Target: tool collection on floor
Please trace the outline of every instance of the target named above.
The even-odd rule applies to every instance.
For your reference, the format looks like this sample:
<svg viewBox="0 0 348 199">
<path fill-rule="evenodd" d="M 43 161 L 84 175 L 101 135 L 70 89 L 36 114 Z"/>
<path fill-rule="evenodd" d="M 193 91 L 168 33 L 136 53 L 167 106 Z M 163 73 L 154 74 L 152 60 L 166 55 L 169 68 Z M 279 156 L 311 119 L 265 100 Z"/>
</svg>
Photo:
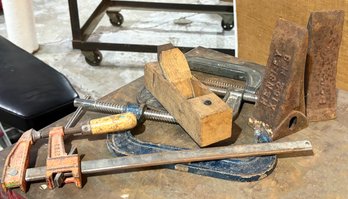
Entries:
<svg viewBox="0 0 348 199">
<path fill-rule="evenodd" d="M 237 157 L 242 157 L 280 154 L 304 151 L 311 151 L 312 147 L 309 141 L 286 142 L 280 143 L 263 143 L 247 145 L 238 145 L 231 147 L 216 147 L 212 148 L 159 153 L 115 158 L 81 162 L 79 154 L 74 154 L 76 147 L 72 147 L 72 151 L 66 154 L 64 144 L 64 135 L 69 134 L 78 134 L 82 132 L 85 125 L 82 125 L 81 131 L 72 130 L 68 128 L 56 127 L 49 131 L 48 152 L 46 167 L 28 168 L 29 156 L 30 149 L 33 143 L 38 137 L 43 137 L 41 132 L 30 130 L 25 132 L 11 151 L 10 155 L 7 157 L 3 173 L 2 183 L 3 189 L 19 187 L 26 192 L 26 182 L 35 181 L 46 179 L 47 184 L 50 189 L 60 186 L 65 183 L 75 183 L 77 187 L 82 188 L 81 180 L 82 174 L 86 174 L 102 172 L 113 170 L 145 167 L 170 164 L 212 160 Z M 123 131 L 136 125 L 136 116 L 132 113 L 126 113 L 118 115 L 91 120 L 88 125 L 92 134 L 108 133 L 112 132 Z M 56 174 L 62 173 L 61 176 Z M 41 136 L 36 135 L 41 133 Z"/>
<path fill-rule="evenodd" d="M 224 179 L 243 181 L 251 181 L 260 179 L 268 175 L 275 167 L 278 154 L 307 151 L 312 151 L 312 146 L 309 141 L 281 142 L 271 142 L 277 139 L 298 131 L 308 126 L 308 121 L 331 119 L 335 117 L 336 102 L 335 83 L 336 63 L 342 34 L 343 12 L 339 11 L 312 12 L 307 29 L 282 19 L 277 22 L 272 39 L 268 61 L 265 69 L 256 64 L 239 60 L 230 56 L 200 47 L 189 52 L 185 55 L 178 49 L 171 45 L 159 46 L 158 62 L 145 64 L 145 89 L 140 92 L 138 98 L 140 105 L 132 104 L 124 105 L 95 101 L 87 99 L 76 99 L 75 104 L 78 108 L 66 127 L 55 127 L 47 132 L 31 130 L 25 132 L 12 149 L 5 162 L 1 184 L 4 189 L 19 187 L 26 192 L 26 182 L 45 180 L 50 189 L 74 182 L 77 187 L 82 188 L 82 175 L 122 169 L 141 168 L 162 165 L 171 168 Z M 257 144 L 249 144 L 193 149 L 182 148 L 140 141 L 133 136 L 129 130 L 143 123 L 146 119 L 179 124 L 201 148 L 232 137 L 232 123 L 238 115 L 243 100 L 255 103 L 249 123 L 254 129 Z M 108 134 L 107 147 L 113 152 L 124 157 L 86 161 L 82 161 L 76 151 L 76 147 L 72 147 L 70 153 L 65 152 L 64 135 Z M 40 138 L 48 138 L 48 149 L 45 167 L 28 168 L 30 147 Z M 86 111 L 91 111 L 118 114 L 90 120 L 89 122 L 73 127 Z M 206 81 L 200 78 L 200 72 L 215 76 L 218 80 Z M 219 78 L 233 79 L 232 83 L 220 82 Z M 329 46 L 325 51 L 322 46 Z M 217 95 L 225 97 L 222 100 Z"/>
<path fill-rule="evenodd" d="M 208 73 L 213 75 L 217 75 L 220 80 L 222 75 L 232 80 L 235 79 L 244 81 L 243 84 L 231 81 L 233 84 L 220 81 L 207 81 L 207 79 L 196 77 L 201 81 L 208 85 L 210 90 L 226 99 L 226 103 L 233 109 L 234 120 L 239 112 L 234 112 L 240 109 L 241 103 L 241 96 L 244 96 L 243 100 L 255 102 L 255 97 L 246 98 L 245 96 L 255 96 L 255 92 L 261 84 L 264 71 L 263 66 L 248 62 L 242 62 L 231 56 L 211 50 L 199 47 L 185 54 L 191 70 Z M 185 165 L 166 165 L 167 168 L 218 178 L 239 181 L 254 181 L 264 177 L 271 173 L 276 164 L 276 156 L 262 156 L 243 158 L 243 162 L 238 159 L 227 159 L 215 161 L 210 161 L 190 163 Z M 128 132 L 108 135 L 108 140 L 107 145 L 110 151 L 118 156 L 131 155 L 137 155 L 170 151 L 184 150 L 183 148 L 146 142 L 136 139 L 129 130 Z M 84 108 L 89 111 L 99 112 L 113 114 L 124 112 L 126 106 L 122 106 L 117 104 L 88 100 L 76 99 L 74 102 L 75 106 Z M 165 109 L 161 107 L 157 100 L 144 88 L 138 96 L 138 100 L 139 104 L 145 104 L 152 110 L 152 114 L 147 113 L 148 109 L 144 113 L 146 119 L 146 115 L 157 116 L 148 119 L 154 119 L 158 121 L 166 121 L 162 119 L 170 117 L 169 113 L 165 113 Z M 215 66 L 214 63 L 219 63 L 219 67 L 211 69 L 208 66 Z M 229 100 L 233 98 L 240 99 L 236 102 Z M 269 140 L 263 136 L 262 142 Z M 156 110 L 162 113 L 156 113 Z M 198 60 L 199 62 L 193 60 Z"/>
<path fill-rule="evenodd" d="M 264 72 L 263 67 L 249 62 L 243 62 L 231 56 L 211 50 L 199 47 L 189 52 L 185 55 L 190 65 L 191 70 L 204 71 L 217 77 L 219 82 L 215 83 L 217 80 L 208 81 L 209 79 L 197 76 L 198 79 L 208 85 L 209 89 L 227 99 L 240 96 L 244 93 L 253 95 L 261 84 Z M 244 157 L 242 161 L 239 159 L 226 159 L 215 161 L 196 162 L 187 164 L 171 165 L 165 166 L 168 168 L 211 177 L 237 181 L 254 181 L 263 178 L 271 173 L 276 165 L 277 157 L 275 156 Z M 109 134 L 107 145 L 110 151 L 117 156 L 154 153 L 169 151 L 183 150 L 184 148 L 160 144 L 145 142 L 135 138 L 129 130 L 125 133 L 119 134 Z M 147 89 L 142 89 L 137 97 L 137 102 L 146 104 L 150 109 L 166 111 L 151 94 Z M 240 109 L 241 104 L 241 100 L 237 103 L 231 102 L 225 101 L 233 110 L 234 120 L 237 116 L 234 107 Z M 230 79 L 244 80 L 244 85 L 237 82 L 227 82 L 221 81 L 221 74 Z M 97 104 L 94 108 L 81 105 L 90 111 L 101 111 L 101 102 L 91 102 Z M 261 142 L 268 142 L 270 139 L 262 134 L 257 138 Z M 213 65 L 218 62 L 220 67 L 209 69 L 209 64 Z M 192 64 L 197 64 L 189 60 L 205 60 L 205 62 L 198 62 L 198 66 Z M 226 95 L 227 90 L 236 91 Z M 80 103 L 73 103 L 79 107 L 81 107 Z M 243 75 L 237 78 L 236 74 Z M 210 83 L 214 81 L 214 86 Z M 110 102 L 108 106 L 113 106 Z M 80 100 L 76 98 L 75 102 Z M 108 110 L 112 111 L 113 107 Z M 244 100 L 247 101 L 254 101 L 252 100 Z"/>
</svg>

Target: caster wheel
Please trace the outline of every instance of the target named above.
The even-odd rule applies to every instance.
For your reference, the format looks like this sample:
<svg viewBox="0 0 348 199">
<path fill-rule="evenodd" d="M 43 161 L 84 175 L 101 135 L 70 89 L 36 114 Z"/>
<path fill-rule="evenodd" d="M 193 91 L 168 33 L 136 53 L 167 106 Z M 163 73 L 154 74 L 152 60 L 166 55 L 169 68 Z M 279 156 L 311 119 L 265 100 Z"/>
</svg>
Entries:
<svg viewBox="0 0 348 199">
<path fill-rule="evenodd" d="M 85 56 L 85 60 L 89 65 L 94 66 L 99 66 L 101 62 L 103 57 L 102 58 L 102 53 L 98 50 L 94 50 L 96 51 L 88 51 L 83 52 L 84 56 Z"/>
<path fill-rule="evenodd" d="M 226 24 L 224 20 L 222 20 L 221 23 L 222 28 L 227 31 L 233 30 L 231 29 L 234 27 L 233 24 L 227 23 Z"/>
<path fill-rule="evenodd" d="M 123 15 L 119 13 L 108 13 L 110 23 L 114 26 L 117 26 L 118 27 L 122 25 L 124 21 Z"/>
</svg>

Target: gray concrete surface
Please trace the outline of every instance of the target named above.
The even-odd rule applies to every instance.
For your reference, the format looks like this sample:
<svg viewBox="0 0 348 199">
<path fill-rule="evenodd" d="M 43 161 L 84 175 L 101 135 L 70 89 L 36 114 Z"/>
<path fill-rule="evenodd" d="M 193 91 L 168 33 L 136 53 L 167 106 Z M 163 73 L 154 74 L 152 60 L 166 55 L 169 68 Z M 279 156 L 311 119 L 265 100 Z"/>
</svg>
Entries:
<svg viewBox="0 0 348 199">
<path fill-rule="evenodd" d="M 85 62 L 84 57 L 79 50 L 73 50 L 71 43 L 71 32 L 67 0 L 33 0 L 33 7 L 36 24 L 37 34 L 40 50 L 34 55 L 65 75 L 81 95 L 89 94 L 94 98 L 98 98 L 118 88 L 143 75 L 143 67 L 145 63 L 156 60 L 156 54 L 102 51 L 104 58 L 100 66 L 96 67 L 90 66 Z M 215 47 L 224 48 L 234 48 L 235 31 L 224 32 L 220 26 L 221 18 L 216 15 L 188 13 L 135 11 L 125 10 L 121 12 L 124 15 L 125 21 L 122 27 L 114 27 L 110 24 L 107 16 L 104 17 L 92 36 L 90 40 L 97 41 L 127 43 L 156 44 L 160 45 L 170 42 L 175 45 Z M 86 20 L 99 2 L 90 0 L 86 1 L 79 0 L 80 18 L 83 23 Z M 182 0 L 178 1 L 166 0 L 167 2 L 188 3 L 200 3 L 215 4 L 220 2 L 217 0 Z M 0 14 L 0 35 L 7 37 L 4 17 Z M 177 25 L 173 21 L 182 17 L 192 21 L 192 23 L 187 25 Z"/>
</svg>

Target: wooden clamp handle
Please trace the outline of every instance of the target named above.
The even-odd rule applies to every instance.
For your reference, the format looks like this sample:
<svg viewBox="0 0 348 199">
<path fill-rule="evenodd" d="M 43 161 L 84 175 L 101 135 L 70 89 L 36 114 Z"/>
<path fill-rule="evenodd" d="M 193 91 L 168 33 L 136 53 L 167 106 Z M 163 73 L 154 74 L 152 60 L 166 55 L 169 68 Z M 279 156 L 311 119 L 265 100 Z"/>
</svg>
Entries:
<svg viewBox="0 0 348 199">
<path fill-rule="evenodd" d="M 93 134 L 103 134 L 116 132 L 128 130 L 134 128 L 137 124 L 137 120 L 136 116 L 132 113 L 123 113 L 121 114 L 113 115 L 100 118 L 94 119 L 89 122 L 92 135 Z"/>
</svg>

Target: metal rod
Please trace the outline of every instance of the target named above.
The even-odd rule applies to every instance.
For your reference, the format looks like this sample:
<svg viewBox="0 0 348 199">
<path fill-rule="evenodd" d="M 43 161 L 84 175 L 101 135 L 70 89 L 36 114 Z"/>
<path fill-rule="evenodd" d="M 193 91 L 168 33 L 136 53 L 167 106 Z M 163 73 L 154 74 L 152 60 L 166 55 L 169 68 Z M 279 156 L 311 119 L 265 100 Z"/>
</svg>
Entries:
<svg viewBox="0 0 348 199">
<path fill-rule="evenodd" d="M 157 10 L 162 11 L 183 12 L 202 13 L 213 14 L 228 14 L 233 15 L 233 5 L 216 5 L 194 4 L 190 4 L 170 3 L 166 2 L 166 3 L 159 2 L 129 1 L 111 0 L 110 5 L 110 7 L 115 7 L 128 10 L 128 9 L 133 10 L 152 10 L 150 11 Z"/>
<path fill-rule="evenodd" d="M 80 22 L 79 18 L 78 5 L 77 0 L 70 0 L 68 1 L 69 5 L 69 9 L 70 19 L 72 33 L 73 41 L 76 40 L 81 40 L 81 35 Z"/>
<path fill-rule="evenodd" d="M 104 15 L 106 11 L 106 10 L 109 6 L 109 2 L 104 0 L 102 0 L 100 3 L 90 16 L 82 27 L 81 29 L 82 39 L 82 40 L 86 41 L 92 33 L 97 26 L 100 21 Z"/>
<path fill-rule="evenodd" d="M 81 107 L 86 110 L 105 113 L 116 114 L 127 112 L 127 105 L 123 105 L 105 102 L 95 101 L 76 98 L 74 101 L 74 106 L 77 107 Z M 165 111 L 150 110 L 148 109 L 144 111 L 144 115 L 145 119 L 153 120 L 172 123 L 176 123 L 176 122 L 175 118 Z"/>
<path fill-rule="evenodd" d="M 98 42 L 94 42 L 83 40 L 84 41 L 75 40 L 71 43 L 73 43 L 73 48 L 75 49 L 79 49 L 85 51 L 92 51 L 97 49 L 100 50 L 109 50 L 113 51 L 114 50 L 119 51 L 134 52 L 155 53 L 157 52 L 157 49 L 158 45 L 152 45 L 132 44 L 112 43 Z M 235 55 L 235 51 L 236 50 L 232 49 L 212 48 L 211 49 L 224 53 L 229 54 L 234 56 Z M 193 49 L 193 47 L 185 47 L 177 46 L 181 51 L 186 52 Z"/>
<path fill-rule="evenodd" d="M 12 144 L 7 134 L 7 132 L 4 128 L 1 122 L 0 123 L 0 131 L 3 131 L 4 137 L 3 135 L 4 139 L 3 139 L 6 145 L 5 147 L 11 146 Z"/>
<path fill-rule="evenodd" d="M 80 120 L 86 112 L 87 111 L 82 108 L 83 107 L 78 107 L 76 111 L 73 114 L 65 126 L 65 128 L 70 128 L 75 126 Z M 91 99 L 91 97 L 92 96 L 88 95 L 83 99 Z"/>
<path fill-rule="evenodd" d="M 243 100 L 250 102 L 256 102 L 258 98 L 256 94 L 248 93 L 242 92 L 244 91 L 238 91 L 240 90 L 236 89 L 237 90 L 232 92 L 238 93 L 236 94 L 242 95 Z M 213 92 L 217 95 L 221 97 L 225 96 L 227 94 L 228 90 L 223 88 L 217 88 L 219 87 L 210 86 L 208 83 L 207 87 L 208 85 L 209 90 Z M 233 91 L 231 89 L 230 93 L 231 92 Z"/>
<path fill-rule="evenodd" d="M 83 109 L 83 107 L 78 107 L 66 124 L 64 128 L 65 128 L 65 134 L 67 135 L 76 134 L 80 132 L 81 131 L 81 127 L 75 127 L 75 126 L 80 120 L 83 117 L 87 110 Z M 33 140 L 34 142 L 42 138 L 48 138 L 49 136 L 49 132 L 48 130 L 46 131 L 35 131 L 33 136 Z M 89 99 L 92 97 L 88 95 L 86 95 L 84 99 L 88 100 Z"/>
<path fill-rule="evenodd" d="M 69 135 L 82 134 L 82 130 L 81 126 L 77 126 L 79 127 L 73 127 L 64 129 L 64 133 L 65 135 Z"/>
<path fill-rule="evenodd" d="M 142 155 L 138 155 L 97 160 L 83 161 L 81 163 L 81 170 L 82 174 L 92 174 L 96 173 L 127 169 L 140 168 L 163 165 L 181 163 L 188 163 L 192 162 L 214 160 L 230 158 L 236 158 L 252 156 L 259 156 L 290 153 L 297 152 L 312 151 L 312 146 L 310 141 L 304 140 L 305 141 L 300 141 L 276 143 L 277 142 L 269 143 L 263 143 L 244 145 L 239 145 L 227 147 L 220 147 L 188 150 L 158 153 Z M 28 181 L 36 181 L 45 179 L 45 167 L 39 167 L 35 168 L 31 168 L 27 169 L 25 180 Z"/>
</svg>

